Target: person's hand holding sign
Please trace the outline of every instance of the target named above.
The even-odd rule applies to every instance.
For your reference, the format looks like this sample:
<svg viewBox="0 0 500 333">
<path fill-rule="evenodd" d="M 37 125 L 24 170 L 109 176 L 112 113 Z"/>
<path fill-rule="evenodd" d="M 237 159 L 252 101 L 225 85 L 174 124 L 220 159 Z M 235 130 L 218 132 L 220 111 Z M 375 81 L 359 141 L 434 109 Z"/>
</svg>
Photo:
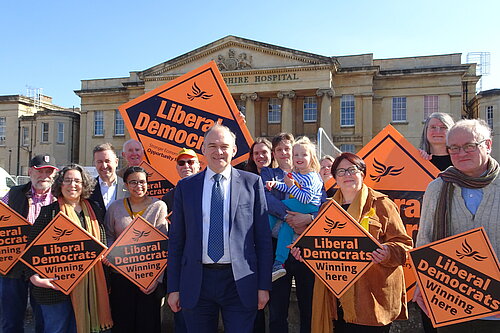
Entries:
<svg viewBox="0 0 500 333">
<path fill-rule="evenodd" d="M 52 281 L 57 280 L 57 278 L 42 278 L 38 275 L 40 274 L 35 274 L 30 277 L 30 279 L 31 283 L 36 286 L 38 287 L 52 289 L 56 290 L 60 290 L 59 287 L 52 283 Z"/>
<path fill-rule="evenodd" d="M 390 248 L 386 245 L 382 245 L 382 248 L 378 248 L 378 249 L 372 252 L 372 261 L 376 264 L 380 264 L 389 259 L 390 254 L 389 249 Z"/>
<path fill-rule="evenodd" d="M 156 288 L 158 286 L 158 282 L 157 280 L 148 287 L 150 288 L 144 289 L 145 288 L 140 288 L 140 289 L 144 294 L 148 295 L 152 293 Z"/>
</svg>

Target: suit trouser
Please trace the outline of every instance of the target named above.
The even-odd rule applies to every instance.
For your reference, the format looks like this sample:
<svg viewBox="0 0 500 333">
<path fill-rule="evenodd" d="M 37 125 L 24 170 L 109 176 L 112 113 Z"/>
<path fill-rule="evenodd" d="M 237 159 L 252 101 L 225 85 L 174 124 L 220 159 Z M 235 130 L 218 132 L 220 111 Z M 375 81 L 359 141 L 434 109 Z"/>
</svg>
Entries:
<svg viewBox="0 0 500 333">
<path fill-rule="evenodd" d="M 312 303 L 312 299 L 314 283 L 314 273 L 303 263 L 297 261 L 294 257 L 290 255 L 285 263 L 285 268 L 288 274 L 273 282 L 270 297 L 269 307 L 270 317 L 269 324 L 270 332 L 275 333 L 288 333 L 288 310 L 293 276 L 295 279 L 296 289 L 296 293 L 300 315 L 300 333 L 309 333 L 311 329 Z"/>
<path fill-rule="evenodd" d="M 21 278 L 16 278 L 0 277 L 0 297 L 1 319 L 1 327 L 3 333 L 13 333 L 24 332 L 24 320 L 30 288 L 29 282 Z M 43 332 L 43 320 L 40 308 L 34 297 L 30 296 L 30 302 L 33 312 L 35 320 L 35 331 L 39 333 Z"/>
<path fill-rule="evenodd" d="M 254 322 L 258 308 L 248 308 L 243 305 L 236 288 L 232 270 L 230 264 L 227 268 L 217 269 L 203 267 L 203 273 L 201 290 L 199 299 L 197 305 L 191 309 L 182 308 L 188 332 L 191 333 L 217 333 L 219 313 L 221 312 L 224 325 L 224 333 L 249 333 L 253 332 Z"/>
</svg>

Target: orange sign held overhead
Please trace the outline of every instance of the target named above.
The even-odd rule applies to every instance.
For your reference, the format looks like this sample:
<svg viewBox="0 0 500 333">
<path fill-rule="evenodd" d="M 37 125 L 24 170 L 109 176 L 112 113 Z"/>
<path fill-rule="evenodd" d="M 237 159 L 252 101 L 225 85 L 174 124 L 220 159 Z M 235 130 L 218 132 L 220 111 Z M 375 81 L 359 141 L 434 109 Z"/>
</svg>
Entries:
<svg viewBox="0 0 500 333">
<path fill-rule="evenodd" d="M 20 255 L 25 248 L 27 241 L 27 235 L 31 226 L 27 220 L 4 203 L 0 201 L 0 273 L 5 275 L 12 269 L 18 260 Z"/>
<path fill-rule="evenodd" d="M 138 215 L 132 222 L 122 233 L 105 254 L 105 256 L 113 267 L 132 282 L 141 288 L 147 289 L 156 281 L 167 265 L 168 251 L 168 238 L 161 232 L 143 218 Z"/>
<path fill-rule="evenodd" d="M 154 168 L 148 163 L 145 161 L 141 161 L 140 167 L 144 168 L 148 175 L 148 196 L 153 197 L 160 199 L 173 187 L 172 183 L 171 183 L 162 175 Z"/>
<path fill-rule="evenodd" d="M 373 264 L 371 254 L 375 250 L 381 245 L 372 236 L 332 199 L 325 208 L 296 241 L 293 246 L 302 248 L 302 256 L 306 264 L 336 297 L 341 297 L 349 288 Z"/>
<path fill-rule="evenodd" d="M 33 241 L 25 250 L 20 259 L 43 278 L 56 278 L 51 282 L 58 286 L 62 292 L 68 295 L 72 290 L 100 258 L 102 253 L 106 250 L 106 246 L 104 245 L 85 230 L 71 221 L 64 213 L 60 212 L 56 216 Z"/>
<path fill-rule="evenodd" d="M 493 315 L 500 314 L 500 265 L 483 228 L 477 228 L 458 235 L 452 236 L 429 244 L 410 251 L 410 255 L 427 308 L 430 313 L 430 318 L 435 328 L 458 323 Z"/>
<path fill-rule="evenodd" d="M 439 170 L 430 162 L 420 157 L 419 151 L 392 126 L 388 125 L 357 153 L 366 162 L 366 175 L 364 182 L 367 186 L 384 193 L 398 205 L 402 220 L 405 225 L 407 233 L 415 242 L 420 219 L 421 205 L 424 193 L 429 183 L 437 177 Z M 411 268 L 411 263 L 408 259 L 403 267 L 408 298 L 411 299 L 416 285 L 416 281 Z"/>
<path fill-rule="evenodd" d="M 121 113 L 131 137 L 140 141 L 144 148 L 147 162 L 168 179 L 174 185 L 180 179 L 175 169 L 177 153 L 183 148 L 193 149 L 198 155 L 202 168 L 206 165 L 205 159 L 201 154 L 204 133 L 212 126 L 217 123 L 227 126 L 236 134 L 236 142 L 238 150 L 232 161 L 234 166 L 248 159 L 249 148 L 253 141 L 242 117 L 215 63 L 213 61 L 198 68 L 119 107 Z"/>
</svg>

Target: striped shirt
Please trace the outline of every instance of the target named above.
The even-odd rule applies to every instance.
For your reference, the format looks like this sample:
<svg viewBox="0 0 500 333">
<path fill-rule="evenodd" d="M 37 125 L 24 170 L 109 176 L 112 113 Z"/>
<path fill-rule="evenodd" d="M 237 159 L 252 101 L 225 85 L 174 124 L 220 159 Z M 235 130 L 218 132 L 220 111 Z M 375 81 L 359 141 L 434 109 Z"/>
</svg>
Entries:
<svg viewBox="0 0 500 333">
<path fill-rule="evenodd" d="M 29 204 L 29 209 L 27 219 L 30 224 L 34 224 L 35 221 L 39 214 L 42 207 L 50 204 L 55 201 L 55 199 L 52 194 L 50 188 L 47 193 L 41 194 L 37 194 L 34 188 L 32 187 L 30 193 L 29 191 L 27 196 Z M 4 203 L 8 205 L 9 201 L 9 192 L 0 200 Z"/>
<path fill-rule="evenodd" d="M 293 177 L 298 186 L 295 184 L 289 187 L 283 182 L 278 182 L 274 188 L 279 191 L 291 194 L 295 198 L 302 203 L 307 204 L 312 204 L 317 206 L 321 206 L 321 200 L 323 185 L 323 183 L 318 173 L 312 172 L 304 174 L 293 172 Z"/>
</svg>

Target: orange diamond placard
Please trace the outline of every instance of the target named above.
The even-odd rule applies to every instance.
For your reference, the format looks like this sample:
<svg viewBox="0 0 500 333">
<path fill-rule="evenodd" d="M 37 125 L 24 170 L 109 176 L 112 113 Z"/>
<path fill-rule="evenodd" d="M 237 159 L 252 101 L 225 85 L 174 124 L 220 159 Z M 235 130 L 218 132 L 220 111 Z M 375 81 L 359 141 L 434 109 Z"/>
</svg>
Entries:
<svg viewBox="0 0 500 333">
<path fill-rule="evenodd" d="M 4 203 L 0 201 L 0 273 L 5 275 L 13 268 L 26 246 L 28 233 L 32 225 L 23 217 Z"/>
<path fill-rule="evenodd" d="M 458 323 L 493 315 L 500 314 L 500 266 L 495 253 L 483 228 L 481 227 L 464 233 L 446 238 L 412 250 L 410 255 L 427 308 L 430 313 L 430 318 L 434 327 L 439 327 Z"/>
<path fill-rule="evenodd" d="M 369 268 L 373 264 L 371 254 L 375 250 L 380 247 L 378 241 L 372 236 L 332 199 L 318 216 L 308 227 L 296 241 L 293 246 L 299 246 L 302 250 L 302 256 L 305 263 L 336 297 L 341 297 Z"/>
<path fill-rule="evenodd" d="M 102 253 L 108 248 L 78 225 L 74 224 L 64 213 L 59 212 L 55 217 L 31 243 L 19 259 L 44 278 L 56 278 L 52 283 L 58 286 L 63 293 L 68 295 L 78 283 L 97 262 L 100 258 Z"/>
<path fill-rule="evenodd" d="M 198 155 L 202 169 L 207 163 L 201 152 L 205 132 L 217 122 L 230 128 L 236 135 L 237 152 L 232 161 L 233 166 L 248 159 L 248 152 L 253 140 L 237 107 L 214 61 L 212 61 L 120 106 L 119 109 L 131 137 L 141 142 L 144 148 L 147 162 L 168 179 L 172 184 L 176 184 L 179 178 L 175 168 L 177 154 L 183 148 L 193 149 Z"/>
<path fill-rule="evenodd" d="M 153 197 L 160 199 L 170 190 L 173 186 L 163 175 L 154 168 L 146 161 L 141 161 L 140 167 L 144 168 L 148 175 L 148 196 Z"/>
<path fill-rule="evenodd" d="M 153 226 L 143 218 L 138 215 L 121 234 L 105 254 L 111 265 L 124 276 L 140 288 L 147 289 L 156 281 L 167 265 L 168 255 L 168 240 L 167 236 Z"/>
<path fill-rule="evenodd" d="M 366 163 L 367 172 L 364 183 L 371 188 L 386 194 L 398 205 L 402 220 L 405 225 L 407 233 L 415 241 L 420 219 L 421 205 L 424 193 L 429 183 L 437 177 L 439 171 L 431 162 L 420 157 L 420 152 L 391 125 L 388 125 L 357 153 Z M 408 259 L 403 267 L 408 300 L 412 298 L 416 286 L 410 260 Z"/>
</svg>

